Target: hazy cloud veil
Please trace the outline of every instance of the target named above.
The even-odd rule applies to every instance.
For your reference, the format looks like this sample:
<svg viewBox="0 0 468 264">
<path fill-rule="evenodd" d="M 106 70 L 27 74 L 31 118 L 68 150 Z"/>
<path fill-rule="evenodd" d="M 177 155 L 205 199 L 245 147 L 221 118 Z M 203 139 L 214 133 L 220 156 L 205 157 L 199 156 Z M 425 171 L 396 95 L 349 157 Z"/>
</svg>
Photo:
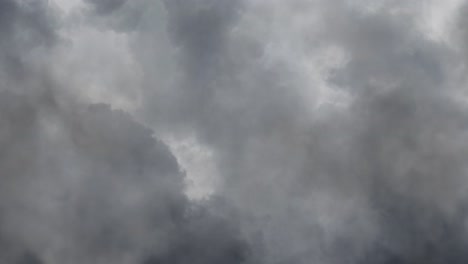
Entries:
<svg viewBox="0 0 468 264">
<path fill-rule="evenodd" d="M 467 21 L 468 2 L 461 0 L 417 0 L 411 1 L 371 0 L 2 0 L 0 10 L 0 264 L 80 264 L 85 263 L 194 264 L 277 264 L 281 263 L 358 264 L 468 263 L 468 164 Z"/>
</svg>

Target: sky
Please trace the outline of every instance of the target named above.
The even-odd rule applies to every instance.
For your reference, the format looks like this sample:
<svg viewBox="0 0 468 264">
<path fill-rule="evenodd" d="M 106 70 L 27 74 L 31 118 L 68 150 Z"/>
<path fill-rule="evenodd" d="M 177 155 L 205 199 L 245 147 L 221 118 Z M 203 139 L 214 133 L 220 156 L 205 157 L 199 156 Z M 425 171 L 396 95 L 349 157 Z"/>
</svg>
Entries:
<svg viewBox="0 0 468 264">
<path fill-rule="evenodd" d="M 0 13 L 0 264 L 302 264 L 468 264 L 468 164 L 468 1 L 461 0 L 1 0 Z"/>
</svg>

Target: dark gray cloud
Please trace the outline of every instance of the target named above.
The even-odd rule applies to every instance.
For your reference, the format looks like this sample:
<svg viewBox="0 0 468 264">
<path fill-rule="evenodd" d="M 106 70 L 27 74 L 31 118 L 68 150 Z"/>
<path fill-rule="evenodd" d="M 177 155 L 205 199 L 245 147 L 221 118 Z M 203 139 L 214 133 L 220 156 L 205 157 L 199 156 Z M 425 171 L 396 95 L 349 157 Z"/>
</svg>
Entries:
<svg viewBox="0 0 468 264">
<path fill-rule="evenodd" d="M 143 264 L 172 263 L 257 263 L 253 258 L 250 249 L 244 240 L 236 226 L 232 225 L 233 215 L 226 208 L 218 203 L 214 203 L 210 202 L 207 206 L 215 212 L 215 216 L 204 208 L 196 207 L 190 210 L 188 221 L 181 225 L 180 229 L 174 239 L 174 245 L 167 251 L 162 254 L 156 255 L 151 255 L 143 261 Z"/>
<path fill-rule="evenodd" d="M 466 201 L 467 114 L 464 89 L 466 68 L 464 16 L 452 13 L 450 39 L 442 41 L 430 35 L 423 0 L 406 3 L 382 0 L 372 6 L 364 1 L 265 1 L 261 0 L 223 1 L 202 0 L 186 1 L 84 1 L 93 11 L 79 9 L 68 18 L 58 18 L 42 3 L 7 1 L 1 4 L 0 30 L 7 38 L 0 40 L 5 91 L 0 98 L 0 216 L 0 250 L 6 252 L 4 263 L 36 263 L 257 263 L 466 263 Z M 119 105 L 110 99 L 107 104 L 92 104 L 73 98 L 76 79 L 57 76 L 45 60 L 64 55 L 68 45 L 81 45 L 72 35 L 91 30 L 94 37 L 113 36 L 116 41 L 124 39 L 138 76 L 132 90 L 141 95 L 140 104 L 130 113 L 111 108 Z M 154 134 L 162 138 L 194 136 L 197 142 L 212 151 L 220 182 L 212 196 L 196 203 L 184 195 L 184 173 L 168 146 Z M 97 69 L 110 76 L 119 74 L 104 62 Z M 89 97 L 93 102 L 93 89 L 106 83 L 89 81 Z M 86 63 L 76 71 L 68 71 L 86 80 Z M 108 91 L 118 93 L 120 88 L 106 87 Z M 57 40 L 68 35 L 69 44 Z"/>
<path fill-rule="evenodd" d="M 93 6 L 95 11 L 100 15 L 104 15 L 112 13 L 112 12 L 117 10 L 125 4 L 126 0 L 107 0 L 89 1 L 87 0 L 88 3 Z"/>
<path fill-rule="evenodd" d="M 200 263 L 220 262 L 238 263 L 247 259 L 247 245 L 240 232 L 227 216 L 232 216 L 223 207 L 198 208 L 187 200 L 183 191 L 183 173 L 168 148 L 160 141 L 152 137 L 152 132 L 134 121 L 124 112 L 112 110 L 106 105 L 92 105 L 88 107 L 80 105 L 68 106 L 46 103 L 40 99 L 3 92 L 1 107 L 1 163 L 2 170 L 0 211 L 2 215 L 0 229 L 6 236 L 1 249 L 12 255 L 5 263 L 38 263 L 40 258 L 46 263 L 74 263 L 108 261 L 119 263 L 142 261 L 161 263 L 192 263 L 196 260 Z M 215 210 L 224 210 L 221 216 L 216 216 Z"/>
<path fill-rule="evenodd" d="M 196 1 L 188 3 L 187 1 L 164 1 L 167 14 L 167 26 L 168 36 L 176 48 L 180 48 L 181 56 L 175 58 L 184 70 L 188 78 L 180 80 L 182 87 L 190 87 L 190 89 L 179 88 L 169 91 L 169 96 L 175 96 L 184 102 L 179 103 L 176 111 L 161 110 L 170 113 L 169 119 L 178 120 L 189 123 L 193 119 L 199 119 L 191 115 L 198 115 L 206 111 L 212 111 L 211 106 L 216 95 L 216 90 L 212 83 L 229 71 L 223 61 L 226 56 L 229 34 L 233 24 L 241 12 L 242 6 L 242 1 Z M 171 106 L 160 106 L 169 110 Z M 143 56 L 146 51 L 142 50 Z"/>
<path fill-rule="evenodd" d="M 51 47 L 57 40 L 54 29 L 54 17 L 47 15 L 47 7 L 43 1 L 29 2 L 20 2 L 13 0 L 2 1 L 0 8 L 0 33 L 2 36 L 0 43 L 1 50 L 0 55 L 3 62 L 1 68 L 5 75 L 1 79 L 13 79 L 19 81 L 23 80 L 25 75 L 32 74 L 25 71 L 32 71 L 31 66 L 27 61 L 29 55 L 39 52 Z M 3 84 L 1 89 L 5 90 L 7 85 Z"/>
<path fill-rule="evenodd" d="M 72 98 L 66 81 L 56 79 L 52 68 L 45 60 L 53 57 L 61 45 L 70 45 L 57 40 L 61 27 L 54 25 L 54 10 L 48 8 L 45 2 L 3 1 L 1 11 L 2 28 L 1 57 L 2 90 L 0 97 L 0 263 L 36 264 L 41 263 L 134 263 L 142 262 L 173 263 L 175 257 L 179 263 L 208 263 L 212 262 L 237 263 L 247 261 L 247 245 L 227 209 L 222 206 L 210 206 L 198 205 L 188 200 L 184 192 L 184 173 L 168 147 L 154 135 L 153 131 L 138 122 L 129 114 L 105 104 L 88 104 Z M 95 9 L 99 15 L 116 6 L 103 2 Z M 216 216 L 218 210 L 223 214 Z"/>
<path fill-rule="evenodd" d="M 466 169 L 465 165 L 466 109 L 456 100 L 460 89 L 453 73 L 461 64 L 458 53 L 449 44 L 433 40 L 419 25 L 424 14 L 419 13 L 422 3 L 400 4 L 390 1 L 382 1 L 382 7 L 370 12 L 343 1 L 297 1 L 293 3 L 252 1 L 237 2 L 238 8 L 230 7 L 232 14 L 224 14 L 225 2 L 200 1 L 189 4 L 173 1 L 166 3 L 169 35 L 177 49 L 178 71 L 175 84 L 170 91 L 157 89 L 158 82 L 153 80 L 147 88 L 147 119 L 156 126 L 184 127 L 196 133 L 200 141 L 214 149 L 224 184 L 218 191 L 247 215 L 262 219 L 242 227 L 246 230 L 262 233 L 267 250 L 267 262 L 302 263 L 346 263 L 350 261 L 369 263 L 425 263 L 431 259 L 434 263 L 463 262 L 466 257 L 461 250 L 465 244 L 464 215 L 459 213 L 465 203 Z M 347 55 L 346 61 L 320 76 L 330 90 L 350 96 L 344 111 L 333 105 L 314 108 L 319 100 L 320 82 L 301 79 L 320 71 L 319 61 L 309 72 L 301 72 L 304 58 L 313 65 L 316 58 L 327 51 L 326 47 L 336 47 Z M 151 72 L 157 63 L 143 61 L 145 71 Z M 318 22 L 307 24 L 307 14 L 318 17 Z M 450 237 L 449 247 L 440 243 L 441 237 Z M 296 19 L 307 25 L 297 30 Z M 303 99 L 306 93 L 314 94 L 309 100 Z M 137 50 L 137 54 L 149 52 Z"/>
</svg>

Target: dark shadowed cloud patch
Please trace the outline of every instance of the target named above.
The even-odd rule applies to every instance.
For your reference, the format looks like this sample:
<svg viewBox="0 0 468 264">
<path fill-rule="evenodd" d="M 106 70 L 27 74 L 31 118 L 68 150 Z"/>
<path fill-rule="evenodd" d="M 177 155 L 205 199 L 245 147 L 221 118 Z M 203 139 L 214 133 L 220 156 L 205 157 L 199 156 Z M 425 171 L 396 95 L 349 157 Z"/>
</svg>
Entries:
<svg viewBox="0 0 468 264">
<path fill-rule="evenodd" d="M 126 256 L 136 261 L 146 255 L 151 255 L 151 259 L 161 259 L 159 263 L 215 263 L 221 261 L 227 263 L 238 263 L 246 258 L 247 245 L 236 226 L 223 216 L 216 217 L 210 209 L 194 207 L 183 194 L 183 173 L 168 148 L 160 141 L 153 138 L 151 131 L 135 122 L 124 112 L 112 110 L 107 105 L 75 106 L 79 108 L 46 107 L 44 102 L 7 92 L 2 92 L 0 132 L 1 140 L 0 165 L 2 169 L 0 210 L 2 217 L 0 226 L 6 237 L 4 249 L 21 263 L 37 263 L 41 257 L 47 263 L 67 262 L 72 263 L 107 261 L 123 264 Z M 52 250 L 53 256 L 44 255 L 48 250 Z M 54 240 L 60 240 L 62 245 L 54 245 Z M 29 250 L 34 250 L 39 256 L 33 255 Z"/>
<path fill-rule="evenodd" d="M 93 6 L 94 10 L 96 11 L 98 15 L 107 15 L 117 10 L 123 5 L 124 5 L 127 0 L 100 0 L 94 1 L 86 0 L 89 4 Z"/>
</svg>

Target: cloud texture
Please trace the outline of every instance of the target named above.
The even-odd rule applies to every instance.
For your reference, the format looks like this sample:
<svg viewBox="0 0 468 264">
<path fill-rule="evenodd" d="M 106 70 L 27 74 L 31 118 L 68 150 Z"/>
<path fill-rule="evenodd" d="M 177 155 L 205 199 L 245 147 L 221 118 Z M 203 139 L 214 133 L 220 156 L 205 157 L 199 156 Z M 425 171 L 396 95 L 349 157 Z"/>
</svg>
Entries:
<svg viewBox="0 0 468 264">
<path fill-rule="evenodd" d="M 390 263 L 467 263 L 467 179 L 468 137 L 466 21 L 467 2 L 463 0 L 438 1 L 346 0 L 134 0 L 58 0 L 50 1 L 6 0 L 0 3 L 0 222 L 0 263 L 104 263 L 178 264 L 251 263 L 385 264 Z M 195 198 L 189 196 L 191 184 L 203 184 Z M 186 158 L 203 154 L 204 159 Z"/>
</svg>

